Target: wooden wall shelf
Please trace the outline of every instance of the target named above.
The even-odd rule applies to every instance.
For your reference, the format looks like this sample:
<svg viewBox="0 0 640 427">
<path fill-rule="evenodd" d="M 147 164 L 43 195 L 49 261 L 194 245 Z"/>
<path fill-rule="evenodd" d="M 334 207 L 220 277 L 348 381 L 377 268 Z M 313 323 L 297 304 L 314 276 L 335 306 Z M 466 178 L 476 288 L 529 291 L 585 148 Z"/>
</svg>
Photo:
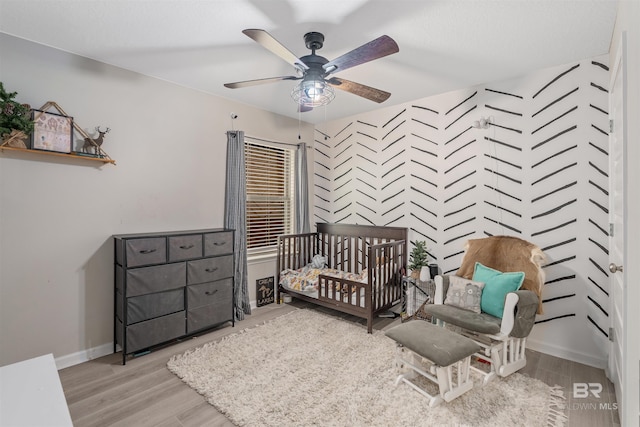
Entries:
<svg viewBox="0 0 640 427">
<path fill-rule="evenodd" d="M 40 154 L 44 155 L 78 159 L 97 162 L 108 163 L 115 165 L 115 160 L 111 159 L 105 151 L 101 149 L 101 144 L 97 144 L 74 120 L 72 123 L 74 129 L 84 137 L 86 142 L 87 139 L 92 140 L 93 146 L 96 153 L 100 153 L 100 156 L 90 156 L 72 153 L 66 153 L 26 148 L 13 147 L 8 145 L 11 140 L 19 137 L 19 135 L 15 135 L 11 136 L 3 142 L 0 138 L 0 152 L 9 151 L 34 154 L 38 155 Z M 48 101 L 38 110 L 40 115 L 41 114 L 51 108 L 55 108 L 60 114 L 66 117 L 69 117 L 67 113 L 56 103 L 53 101 Z"/>
<path fill-rule="evenodd" d="M 71 153 L 70 154 L 51 151 L 40 150 L 36 150 L 25 148 L 20 148 L 4 146 L 0 146 L 0 152 L 9 151 L 41 155 L 55 156 L 68 158 L 79 159 L 90 161 L 114 164 L 115 166 L 115 160 L 107 157 L 105 158 L 80 155 L 75 154 Z"/>
</svg>

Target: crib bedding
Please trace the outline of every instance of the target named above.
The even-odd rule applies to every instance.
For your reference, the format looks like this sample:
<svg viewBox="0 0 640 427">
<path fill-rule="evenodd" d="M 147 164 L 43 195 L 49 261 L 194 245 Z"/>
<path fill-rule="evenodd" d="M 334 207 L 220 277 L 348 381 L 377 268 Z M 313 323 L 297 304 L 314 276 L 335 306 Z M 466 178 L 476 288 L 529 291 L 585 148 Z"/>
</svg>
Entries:
<svg viewBox="0 0 640 427">
<path fill-rule="evenodd" d="M 294 270 L 282 270 L 279 284 L 290 291 L 297 292 L 312 298 L 318 298 L 320 294 L 324 297 L 328 297 L 326 287 L 319 290 L 319 276 L 322 275 L 355 281 L 366 284 L 367 282 L 367 275 L 350 273 L 335 269 L 325 268 L 315 268 L 307 266 L 300 269 Z M 355 291 L 355 287 L 345 293 L 341 288 L 342 283 L 334 283 L 336 292 L 340 292 L 344 295 L 343 300 L 355 306 L 362 307 L 366 307 L 365 295 L 361 292 L 360 302 Z M 350 294 L 349 298 L 343 294 Z"/>
<path fill-rule="evenodd" d="M 360 274 L 350 273 L 335 269 L 329 268 L 316 268 L 310 265 L 308 265 L 302 268 L 294 270 L 290 269 L 283 270 L 280 275 L 280 282 L 279 284 L 291 290 L 307 293 L 317 293 L 320 274 L 333 277 L 355 281 L 362 283 L 367 283 L 367 278 L 366 274 Z M 342 289 L 336 289 L 338 292 Z M 336 286 L 339 287 L 338 283 Z"/>
</svg>

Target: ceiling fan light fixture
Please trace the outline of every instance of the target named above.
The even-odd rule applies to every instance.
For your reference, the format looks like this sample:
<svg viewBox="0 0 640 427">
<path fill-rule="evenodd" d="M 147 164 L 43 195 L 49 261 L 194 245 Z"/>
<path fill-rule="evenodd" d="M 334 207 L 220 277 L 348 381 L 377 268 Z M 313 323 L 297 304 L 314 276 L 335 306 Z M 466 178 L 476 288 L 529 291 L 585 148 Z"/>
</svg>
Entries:
<svg viewBox="0 0 640 427">
<path fill-rule="evenodd" d="M 296 85 L 291 93 L 291 96 L 295 102 L 299 105 L 307 107 L 316 107 L 329 104 L 335 97 L 335 93 L 332 87 L 323 80 L 317 79 L 304 79 L 297 85 Z"/>
<path fill-rule="evenodd" d="M 267 32 L 259 29 L 245 29 L 243 33 L 290 64 L 294 66 L 297 76 L 284 76 L 250 80 L 224 84 L 224 86 L 233 89 L 288 80 L 302 80 L 292 89 L 291 96 L 298 105 L 298 112 L 310 111 L 315 107 L 329 104 L 335 98 L 334 87 L 339 89 L 378 103 L 384 102 L 391 94 L 381 90 L 337 77 L 327 78 L 330 74 L 340 71 L 381 58 L 399 51 L 398 45 L 391 37 L 384 35 L 377 38 L 330 61 L 315 52 L 323 47 L 324 35 L 318 32 L 309 32 L 304 35 L 305 45 L 312 53 L 299 58 Z"/>
</svg>

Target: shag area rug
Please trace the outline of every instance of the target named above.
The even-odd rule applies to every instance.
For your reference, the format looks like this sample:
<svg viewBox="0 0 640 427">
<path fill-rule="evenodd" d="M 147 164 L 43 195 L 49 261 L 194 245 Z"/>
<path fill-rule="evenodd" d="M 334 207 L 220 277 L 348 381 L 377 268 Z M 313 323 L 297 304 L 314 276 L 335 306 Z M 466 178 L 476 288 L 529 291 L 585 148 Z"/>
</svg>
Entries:
<svg viewBox="0 0 640 427">
<path fill-rule="evenodd" d="M 474 389 L 451 402 L 430 408 L 425 397 L 405 384 L 393 386 L 398 373 L 394 366 L 395 342 L 379 331 L 367 335 L 364 326 L 308 309 L 298 309 L 252 329 L 248 329 L 171 358 L 167 367 L 238 426 L 528 426 L 563 425 L 566 419 L 562 410 L 564 402 L 561 388 L 550 387 L 538 380 L 516 373 L 506 378 L 499 378 L 483 387 L 478 376 Z"/>
</svg>

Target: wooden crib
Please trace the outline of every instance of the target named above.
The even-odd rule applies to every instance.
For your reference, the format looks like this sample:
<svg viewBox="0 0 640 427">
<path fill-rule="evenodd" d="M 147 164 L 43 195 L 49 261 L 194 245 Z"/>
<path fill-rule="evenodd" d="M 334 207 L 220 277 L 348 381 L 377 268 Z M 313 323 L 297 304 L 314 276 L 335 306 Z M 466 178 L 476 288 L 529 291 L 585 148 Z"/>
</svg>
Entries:
<svg viewBox="0 0 640 427">
<path fill-rule="evenodd" d="M 367 320 L 367 331 L 371 334 L 373 320 L 377 314 L 384 312 L 400 301 L 402 294 L 402 279 L 407 263 L 407 247 L 408 229 L 399 227 L 317 223 L 317 232 L 313 233 L 284 235 L 279 236 L 277 252 L 277 284 L 276 299 L 279 303 L 281 293 L 286 293 L 295 298 L 350 314 Z M 350 277 L 354 274 L 359 275 L 359 280 L 320 273 L 317 282 L 317 292 L 299 292 L 281 285 L 281 275 L 283 271 L 298 270 L 310 264 L 314 255 L 323 255 L 326 259 L 328 268 L 351 274 L 341 275 Z"/>
</svg>

